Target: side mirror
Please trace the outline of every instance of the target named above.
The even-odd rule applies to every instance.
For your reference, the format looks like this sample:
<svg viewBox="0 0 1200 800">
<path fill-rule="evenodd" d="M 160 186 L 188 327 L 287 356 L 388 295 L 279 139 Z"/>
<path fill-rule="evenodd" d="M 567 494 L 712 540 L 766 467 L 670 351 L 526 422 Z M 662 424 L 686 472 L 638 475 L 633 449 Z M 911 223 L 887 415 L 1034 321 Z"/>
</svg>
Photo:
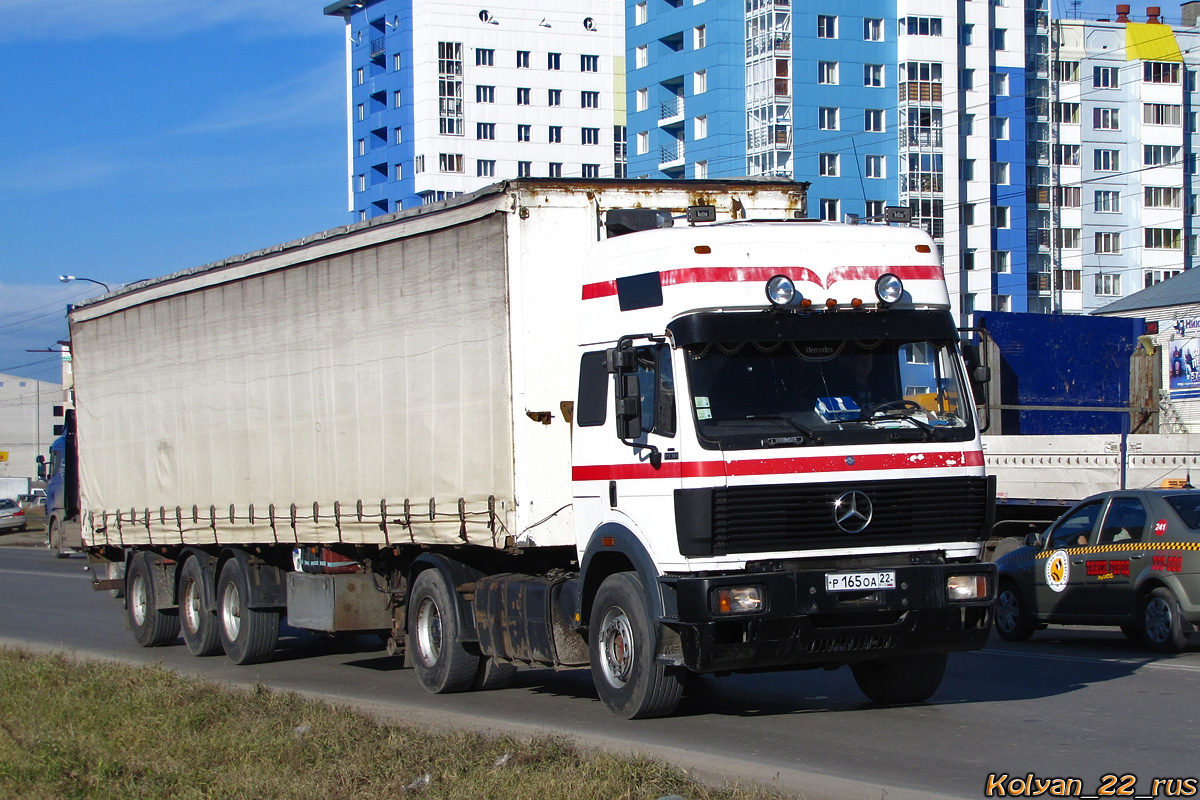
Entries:
<svg viewBox="0 0 1200 800">
<path fill-rule="evenodd" d="M 972 370 L 972 381 L 976 384 L 985 384 L 991 381 L 991 371 L 989 366 L 979 365 Z"/>
<path fill-rule="evenodd" d="M 638 438 L 641 434 L 641 418 L 642 414 L 640 389 L 637 374 L 618 374 L 616 381 L 615 404 L 615 413 L 618 439 L 629 440 Z"/>
<path fill-rule="evenodd" d="M 1041 547 L 1041 534 L 1037 533 L 1031 533 L 1026 536 L 1025 541 L 1026 546 L 1033 547 Z"/>
</svg>

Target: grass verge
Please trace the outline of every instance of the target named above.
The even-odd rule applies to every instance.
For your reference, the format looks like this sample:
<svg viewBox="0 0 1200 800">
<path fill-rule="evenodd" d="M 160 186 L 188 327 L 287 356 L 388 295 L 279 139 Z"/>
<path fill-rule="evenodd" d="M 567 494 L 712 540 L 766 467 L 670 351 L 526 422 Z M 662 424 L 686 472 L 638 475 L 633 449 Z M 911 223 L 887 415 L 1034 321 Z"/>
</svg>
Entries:
<svg viewBox="0 0 1200 800">
<path fill-rule="evenodd" d="M 162 667 L 138 667 L 33 654 L 0 647 L 0 797 L 54 800 L 70 798 L 187 798 L 285 798 L 333 800 L 344 798 L 502 798 L 506 800 L 641 799 L 677 795 L 694 800 L 765 800 L 783 796 L 754 788 L 716 788 L 694 781 L 677 769 L 647 759 L 581 752 L 563 738 L 486 737 L 475 733 L 429 733 L 413 727 L 381 723 L 362 713 L 263 687 L 246 692 L 180 676 Z"/>
</svg>

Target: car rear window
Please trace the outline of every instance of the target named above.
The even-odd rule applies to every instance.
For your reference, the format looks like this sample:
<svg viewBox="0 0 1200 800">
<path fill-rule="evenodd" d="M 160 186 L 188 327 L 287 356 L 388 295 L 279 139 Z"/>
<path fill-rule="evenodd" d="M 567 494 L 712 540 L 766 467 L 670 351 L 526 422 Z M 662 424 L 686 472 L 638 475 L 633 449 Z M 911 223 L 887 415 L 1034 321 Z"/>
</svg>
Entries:
<svg viewBox="0 0 1200 800">
<path fill-rule="evenodd" d="M 11 509 L 16 507 L 16 503 L 10 499 L 0 499 L 0 509 Z"/>
<path fill-rule="evenodd" d="M 1168 496 L 1165 499 L 1187 527 L 1193 530 L 1200 530 L 1200 493 L 1196 494 L 1187 494 Z"/>
</svg>

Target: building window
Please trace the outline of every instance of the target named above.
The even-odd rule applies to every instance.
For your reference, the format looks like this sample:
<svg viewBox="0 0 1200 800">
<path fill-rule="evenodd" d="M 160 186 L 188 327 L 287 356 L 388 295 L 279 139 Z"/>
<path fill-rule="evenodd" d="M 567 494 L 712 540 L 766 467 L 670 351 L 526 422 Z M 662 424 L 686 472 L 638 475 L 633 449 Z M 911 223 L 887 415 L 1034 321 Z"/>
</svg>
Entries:
<svg viewBox="0 0 1200 800">
<path fill-rule="evenodd" d="M 835 85 L 838 83 L 838 62 L 818 61 L 818 84 Z"/>
<path fill-rule="evenodd" d="M 648 45 L 638 45 L 635 50 L 635 68 L 643 68 L 647 66 L 648 62 Z"/>
<path fill-rule="evenodd" d="M 821 220 L 835 222 L 840 219 L 840 199 L 821 198 L 819 202 L 819 211 Z"/>
<path fill-rule="evenodd" d="M 356 85 L 363 85 L 365 81 L 365 75 L 364 68 L 360 67 L 356 69 Z"/>
<path fill-rule="evenodd" d="M 1061 269 L 1055 275 L 1055 289 L 1065 291 L 1081 291 L 1082 287 L 1082 270 L 1074 269 Z"/>
<path fill-rule="evenodd" d="M 1009 76 L 1005 73 L 991 73 L 990 93 L 994 96 L 1007 96 L 1009 93 Z"/>
<path fill-rule="evenodd" d="M 531 105 L 531 88 L 519 87 L 516 91 L 516 95 L 517 105 Z"/>
<path fill-rule="evenodd" d="M 881 132 L 885 131 L 885 123 L 884 110 L 880 109 L 865 109 L 864 114 L 864 130 L 872 132 Z"/>
<path fill-rule="evenodd" d="M 496 160 L 485 160 L 481 159 L 476 161 L 477 171 L 477 177 L 494 177 L 496 168 Z"/>
<path fill-rule="evenodd" d="M 520 69 L 526 69 L 530 68 L 531 52 L 529 51 L 517 51 L 516 56 L 516 67 Z"/>
<path fill-rule="evenodd" d="M 1145 228 L 1144 245 L 1148 249 L 1164 249 L 1177 250 L 1182 249 L 1182 235 L 1180 230 L 1176 229 L 1152 228 Z"/>
<path fill-rule="evenodd" d="M 1120 195 L 1119 191 L 1111 190 L 1096 190 L 1094 193 L 1094 209 L 1096 212 L 1109 213 L 1120 213 Z"/>
<path fill-rule="evenodd" d="M 1120 285 L 1120 274 L 1097 274 L 1095 277 L 1095 294 L 1099 296 L 1120 296 L 1121 292 Z"/>
<path fill-rule="evenodd" d="M 393 59 L 393 67 L 394 71 L 400 71 L 402 68 L 402 54 L 394 54 Z M 399 207 L 399 204 L 396 205 Z"/>
<path fill-rule="evenodd" d="M 486 123 L 482 122 L 477 124 L 477 140 L 495 140 L 495 123 Z"/>
<path fill-rule="evenodd" d="M 834 107 L 818 107 L 818 130 L 839 130 L 839 109 Z"/>
<path fill-rule="evenodd" d="M 1180 158 L 1181 148 L 1177 146 L 1167 145 L 1144 145 L 1143 149 L 1145 166 L 1170 166 L 1180 163 Z"/>
<path fill-rule="evenodd" d="M 557 71 L 561 69 L 561 53 L 547 53 L 547 69 L 553 71 Z"/>
<path fill-rule="evenodd" d="M 394 130 L 394 137 L 393 144 L 401 144 L 403 141 L 403 131 L 401 127 L 395 127 Z"/>
<path fill-rule="evenodd" d="M 993 206 L 991 210 L 992 222 L 992 227 L 999 229 L 1007 229 L 1010 227 L 1009 222 L 1009 207 L 1003 206 Z"/>
<path fill-rule="evenodd" d="M 636 137 L 636 154 L 643 155 L 649 151 L 649 132 L 639 132 Z"/>
<path fill-rule="evenodd" d="M 1120 151 L 1111 149 L 1098 149 L 1094 149 L 1094 169 L 1099 172 L 1117 172 L 1120 168 Z"/>
<path fill-rule="evenodd" d="M 1060 82 L 1077 82 L 1079 79 L 1079 70 L 1080 64 L 1076 61 L 1068 61 L 1058 60 L 1054 62 L 1055 78 Z"/>
<path fill-rule="evenodd" d="M 549 126 L 548 131 L 548 143 L 562 143 L 562 126 Z"/>
<path fill-rule="evenodd" d="M 695 26 L 693 30 L 693 49 L 697 50 L 705 48 L 706 36 L 706 25 Z"/>
<path fill-rule="evenodd" d="M 357 120 L 362 122 L 365 118 L 365 104 L 357 104 Z"/>
<path fill-rule="evenodd" d="M 599 72 L 599 55 L 580 55 L 580 68 L 581 72 L 586 72 L 595 73 Z"/>
<path fill-rule="evenodd" d="M 1081 249 L 1081 229 L 1077 228 L 1060 228 L 1054 230 L 1053 246 L 1062 249 Z"/>
<path fill-rule="evenodd" d="M 599 103 L 600 93 L 597 91 L 581 91 L 581 107 L 594 109 L 599 107 Z"/>
<path fill-rule="evenodd" d="M 517 165 L 517 171 L 518 177 L 531 177 L 532 162 L 528 161 L 519 161 Z"/>
<path fill-rule="evenodd" d="M 960 118 L 960 133 L 966 136 L 970 136 L 974 134 L 974 124 L 975 114 L 963 114 Z"/>
<path fill-rule="evenodd" d="M 561 106 L 561 89 L 548 89 L 548 106 L 554 107 Z"/>
<path fill-rule="evenodd" d="M 699 140 L 707 138 L 707 115 L 699 115 L 694 120 L 693 137 L 695 140 Z"/>
<path fill-rule="evenodd" d="M 399 163 L 394 164 L 393 172 L 394 180 L 399 181 L 403 180 L 403 165 Z M 397 209 L 401 206 L 397 203 Z"/>
<path fill-rule="evenodd" d="M 909 16 L 904 28 L 909 35 L 930 36 L 942 36 L 942 22 L 941 18 L 933 17 L 915 17 Z"/>
<path fill-rule="evenodd" d="M 874 42 L 884 41 L 884 22 L 882 19 L 870 18 L 864 18 L 864 41 L 876 41 Z"/>
<path fill-rule="evenodd" d="M 1098 107 L 1093 109 L 1093 128 L 1096 130 L 1119 130 L 1119 108 L 1100 108 Z"/>
<path fill-rule="evenodd" d="M 871 64 L 864 64 L 864 86 L 871 87 L 884 87 L 884 70 L 883 65 Z"/>
<path fill-rule="evenodd" d="M 365 139 L 358 139 L 356 145 L 357 143 L 357 154 L 361 156 L 366 154 L 366 143 Z"/>
<path fill-rule="evenodd" d="M 971 226 L 975 224 L 975 212 L 976 204 L 972 203 L 965 203 L 960 206 L 960 223 L 964 226 Z"/>
<path fill-rule="evenodd" d="M 1007 312 L 1011 310 L 1011 295 L 993 295 L 992 311 Z"/>
<path fill-rule="evenodd" d="M 707 90 L 707 70 L 701 70 L 693 73 L 693 94 L 697 95 L 705 93 Z"/>
<path fill-rule="evenodd" d="M 1052 104 L 1052 121 L 1055 123 L 1074 124 L 1078 124 L 1080 120 L 1080 104 L 1072 102 L 1056 102 Z"/>
<path fill-rule="evenodd" d="M 1061 208 L 1081 208 L 1081 187 L 1062 187 L 1055 187 L 1055 196 L 1054 194 L 1055 205 Z"/>
<path fill-rule="evenodd" d="M 973 45 L 973 40 L 974 24 L 962 24 L 960 27 L 960 36 L 961 44 L 965 46 L 969 46 Z"/>
<path fill-rule="evenodd" d="M 1149 125 L 1159 125 L 1180 126 L 1182 122 L 1182 109 L 1180 105 L 1145 103 L 1143 107 L 1143 123 Z"/>
<path fill-rule="evenodd" d="M 974 180 L 975 159 L 959 159 L 959 179 L 967 181 Z"/>
<path fill-rule="evenodd" d="M 1182 270 L 1174 269 L 1155 269 L 1144 271 L 1144 288 L 1149 288 L 1154 285 L 1182 273 Z"/>
<path fill-rule="evenodd" d="M 1093 85 L 1095 89 L 1105 89 L 1116 88 L 1119 86 L 1118 79 L 1118 67 L 1093 67 Z"/>
<path fill-rule="evenodd" d="M 1169 62 L 1154 62 L 1148 61 L 1143 63 L 1144 73 L 1144 81 L 1148 83 L 1163 84 L 1179 84 L 1181 79 L 1181 64 Z"/>
<path fill-rule="evenodd" d="M 548 177 L 555 178 L 562 178 L 562 163 L 558 162 L 551 162 L 548 166 Z"/>
<path fill-rule="evenodd" d="M 991 166 L 991 183 L 998 185 L 1009 185 L 1009 168 L 1010 166 L 1008 162 L 993 162 Z"/>
<path fill-rule="evenodd" d="M 517 141 L 522 142 L 527 142 L 531 141 L 531 125 L 527 124 L 517 124 Z"/>
<path fill-rule="evenodd" d="M 821 153 L 819 156 L 819 175 L 825 177 L 835 177 L 839 175 L 839 162 L 840 158 L 839 154 L 833 153 Z"/>
<path fill-rule="evenodd" d="M 494 49 L 486 48 L 477 48 L 475 62 L 476 66 L 494 66 Z"/>
<path fill-rule="evenodd" d="M 817 38 L 824 39 L 834 39 L 838 38 L 838 32 L 837 17 L 828 15 L 818 15 L 817 20 Z"/>
<path fill-rule="evenodd" d="M 366 190 L 366 178 L 365 174 L 358 174 L 356 177 L 356 181 L 357 191 L 361 192 Z"/>
<path fill-rule="evenodd" d="M 1069 145 L 1054 145 L 1051 152 L 1052 158 L 1052 164 L 1060 166 L 1079 166 L 1081 162 L 1081 145 L 1067 144 Z"/>
<path fill-rule="evenodd" d="M 1097 232 L 1094 237 L 1094 246 L 1096 254 L 1119 254 L 1121 250 L 1120 232 Z"/>
<path fill-rule="evenodd" d="M 600 144 L 599 135 L 599 128 L 593 128 L 585 127 L 581 129 L 581 143 L 585 145 L 596 145 Z"/>
<path fill-rule="evenodd" d="M 400 108 L 403 104 L 402 96 L 402 92 L 398 90 L 393 92 L 393 103 L 395 108 Z"/>
<path fill-rule="evenodd" d="M 414 157 L 414 174 L 422 174 L 425 170 L 425 159 L 424 155 L 419 155 Z"/>
<path fill-rule="evenodd" d="M 476 85 L 476 103 L 495 103 L 495 86 Z"/>
<path fill-rule="evenodd" d="M 886 157 L 882 155 L 867 155 L 865 158 L 865 177 L 870 178 L 886 178 Z"/>
<path fill-rule="evenodd" d="M 439 171 L 443 173 L 463 173 L 463 154 L 449 154 L 443 153 L 439 155 Z"/>
<path fill-rule="evenodd" d="M 439 60 L 439 133 L 443 135 L 463 135 L 464 131 L 462 43 L 457 42 L 438 42 Z"/>
<path fill-rule="evenodd" d="M 1002 51 L 1006 50 L 1006 30 L 997 28 L 991 31 L 991 49 L 995 51 Z"/>
<path fill-rule="evenodd" d="M 635 100 L 635 111 L 645 111 L 648 107 L 648 89 L 643 88 L 636 91 Z"/>
<path fill-rule="evenodd" d="M 1144 187 L 1144 207 L 1149 208 L 1182 208 L 1182 189 L 1177 187 Z M 1189 214 L 1193 212 L 1189 208 Z"/>
<path fill-rule="evenodd" d="M 991 138 L 994 140 L 1007 140 L 1009 137 L 1009 120 L 1005 117 L 990 117 Z"/>
<path fill-rule="evenodd" d="M 648 11 L 646 2 L 640 2 L 635 5 L 635 25 L 644 25 L 648 20 Z"/>
<path fill-rule="evenodd" d="M 1010 251 L 994 250 L 991 255 L 992 271 L 998 273 L 1010 273 Z"/>
<path fill-rule="evenodd" d="M 582 177 L 586 179 L 595 179 L 600 177 L 600 164 L 582 164 Z"/>
</svg>

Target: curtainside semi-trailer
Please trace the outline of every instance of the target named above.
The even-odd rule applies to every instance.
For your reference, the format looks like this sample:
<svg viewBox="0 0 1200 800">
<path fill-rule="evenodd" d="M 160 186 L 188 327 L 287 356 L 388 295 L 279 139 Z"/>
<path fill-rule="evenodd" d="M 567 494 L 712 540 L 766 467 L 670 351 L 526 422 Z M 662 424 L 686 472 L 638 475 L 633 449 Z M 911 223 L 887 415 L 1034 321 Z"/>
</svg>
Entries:
<svg viewBox="0 0 1200 800">
<path fill-rule="evenodd" d="M 977 425 L 936 247 L 922 230 L 890 224 L 843 225 L 804 220 L 804 185 L 766 181 L 578 182 L 521 180 L 116 290 L 70 311 L 79 525 L 102 589 L 123 591 L 133 636 L 146 647 L 182 640 L 197 656 L 223 652 L 240 665 L 271 659 L 282 623 L 319 632 L 380 632 L 433 693 L 500 687 L 521 664 L 591 668 L 599 698 L 615 715 L 630 718 L 671 714 L 690 674 L 849 666 L 862 690 L 878 703 L 921 702 L 938 689 L 948 652 L 980 648 L 990 633 L 995 567 L 979 560 L 991 503 Z"/>
</svg>

